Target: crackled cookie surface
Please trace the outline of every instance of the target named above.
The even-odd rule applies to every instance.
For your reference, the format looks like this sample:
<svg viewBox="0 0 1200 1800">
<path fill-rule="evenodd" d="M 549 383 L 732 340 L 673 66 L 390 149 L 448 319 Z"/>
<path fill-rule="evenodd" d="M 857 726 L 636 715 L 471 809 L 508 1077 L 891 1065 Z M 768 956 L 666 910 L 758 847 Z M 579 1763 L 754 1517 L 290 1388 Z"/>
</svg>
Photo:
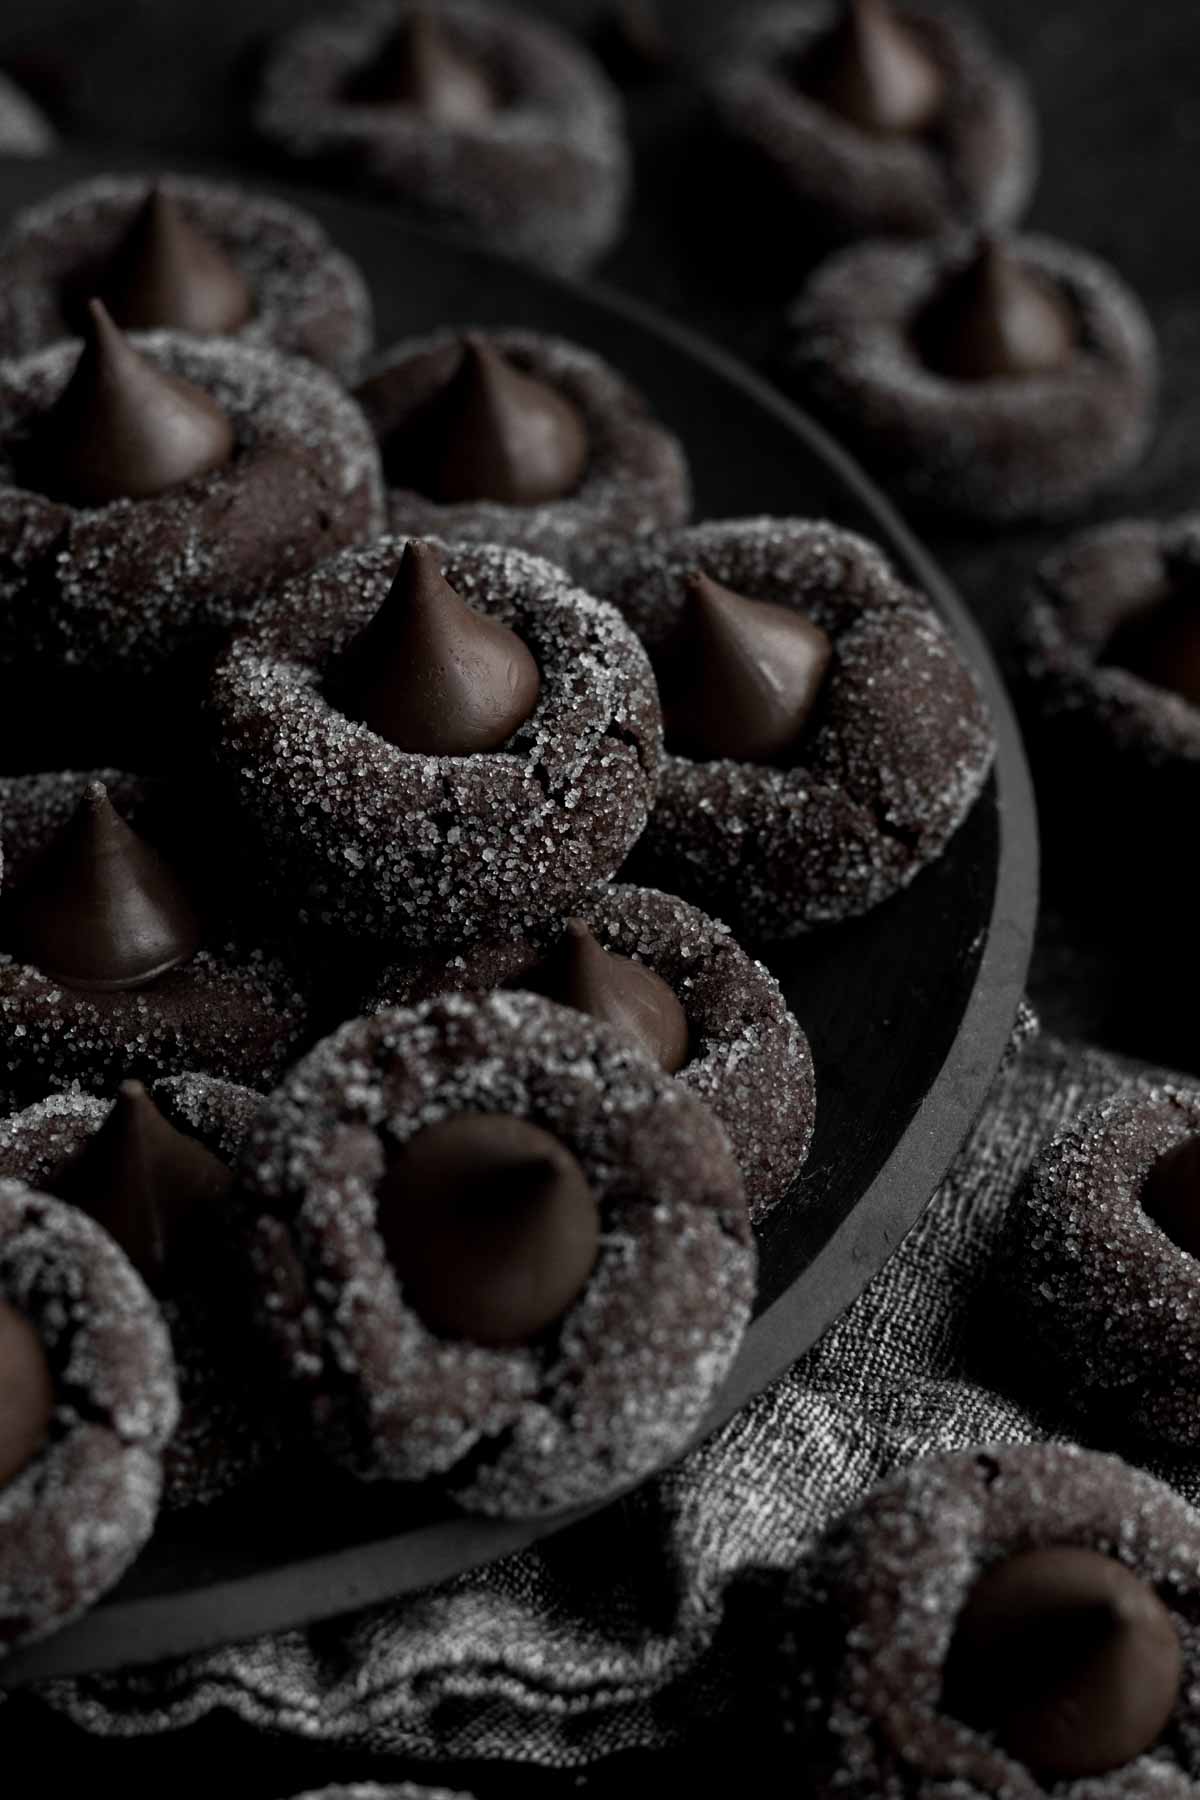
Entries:
<svg viewBox="0 0 1200 1800">
<path fill-rule="evenodd" d="M 8 356 L 24 355 L 77 332 L 81 305 L 94 294 L 106 300 L 117 323 L 126 329 L 163 329 L 236 336 L 244 343 L 309 358 L 348 381 L 357 377 L 373 336 L 371 302 L 360 273 L 330 242 L 318 223 L 293 206 L 242 188 L 170 175 L 149 183 L 144 178 L 105 175 L 77 184 L 15 215 L 0 239 L 0 346 Z"/>
<path fill-rule="evenodd" d="M 1036 176 L 1035 123 L 1023 83 L 958 11 L 858 0 L 838 18 L 837 8 L 813 1 L 743 10 L 710 81 L 717 114 L 730 145 L 745 156 L 744 194 L 747 207 L 773 204 L 779 225 L 832 243 L 873 235 L 934 237 L 964 224 L 1005 226 L 1021 214 Z"/>
<path fill-rule="evenodd" d="M 986 241 L 934 247 L 874 242 L 840 253 L 817 270 L 791 311 L 786 371 L 803 392 L 895 487 L 921 503 L 988 523 L 1058 516 L 1075 509 L 1132 465 L 1144 450 L 1153 422 L 1157 383 L 1154 334 L 1139 301 L 1108 266 L 1081 250 L 1041 237 L 1018 237 L 1005 244 Z"/>
<path fill-rule="evenodd" d="M 527 988 L 627 1029 L 653 1053 L 682 1032 L 682 1044 L 666 1064 L 686 1088 L 708 1103 L 724 1127 L 741 1170 L 751 1217 L 757 1223 L 781 1200 L 801 1170 L 811 1141 L 815 1115 L 814 1073 L 808 1044 L 773 975 L 742 951 L 727 928 L 682 900 L 653 890 L 615 883 L 598 886 L 578 902 L 569 927 L 563 919 L 546 921 L 535 934 L 465 948 L 455 954 L 418 954 L 390 965 L 376 979 L 366 1002 L 372 1009 L 417 1004 L 444 992 Z M 658 977 L 668 988 L 666 996 L 631 986 L 630 967 Z M 680 1026 L 663 1016 L 674 998 L 683 1012 Z"/>
<path fill-rule="evenodd" d="M 243 1483 L 275 1450 L 278 1436 L 268 1380 L 250 1326 L 252 1303 L 246 1271 L 239 1261 L 232 1168 L 262 1097 L 250 1090 L 200 1074 L 157 1081 L 149 1092 L 136 1082 L 123 1083 L 113 1102 L 77 1091 L 52 1096 L 0 1121 L 0 1172 L 77 1206 L 107 1230 L 154 1294 L 171 1335 L 182 1412 L 164 1457 L 164 1505 L 180 1507 L 207 1503 Z"/>
<path fill-rule="evenodd" d="M 118 1579 L 151 1534 L 159 1502 L 162 1452 L 176 1424 L 178 1404 L 169 1337 L 152 1299 L 124 1256 L 103 1231 L 82 1213 L 16 1180 L 0 1179 L 0 1286 L 5 1352 L 4 1474 L 0 1495 L 0 1644 L 7 1648 L 56 1630 L 87 1609 Z"/>
<path fill-rule="evenodd" d="M 693 897 L 755 938 L 782 937 L 863 912 L 899 890 L 944 849 L 980 791 L 992 762 L 992 736 L 974 679 L 927 602 L 901 581 L 879 551 L 863 539 L 830 525 L 799 520 L 758 519 L 713 523 L 664 537 L 618 564 L 606 592 L 645 643 L 659 674 L 666 720 L 666 747 L 654 814 L 628 865 L 636 879 Z"/>
<path fill-rule="evenodd" d="M 585 587 L 606 540 L 623 541 L 685 522 L 690 512 L 690 485 L 685 454 L 677 438 L 653 418 L 643 397 L 597 356 L 563 340 L 517 330 L 439 334 L 395 345 L 378 358 L 356 395 L 379 439 L 388 486 L 388 529 L 398 534 L 432 534 L 452 540 L 509 544 L 548 558 L 570 570 Z"/>
<path fill-rule="evenodd" d="M 642 648 L 614 610 L 578 589 L 562 571 L 521 551 L 487 546 L 429 547 L 386 538 L 373 548 L 335 558 L 265 601 L 216 667 L 211 697 L 215 757 L 239 809 L 259 835 L 267 871 L 305 918 L 367 937 L 415 944 L 476 939 L 549 916 L 616 867 L 645 824 L 659 759 L 659 720 L 653 678 Z M 437 708 L 456 725 L 449 742 L 426 717 L 431 736 L 407 736 L 418 688 L 441 697 Z M 510 674 L 534 705 L 522 719 L 508 708 Z"/>
<path fill-rule="evenodd" d="M 360 174 L 417 218 L 451 226 L 502 252 L 569 272 L 582 269 L 608 248 L 622 226 L 629 184 L 629 160 L 618 99 L 597 65 L 579 46 L 552 27 L 498 5 L 449 0 L 435 11 L 401 0 L 361 0 L 334 13 L 301 25 L 278 40 L 268 58 L 256 111 L 257 129 L 289 156 Z"/>
<path fill-rule="evenodd" d="M 791 1583 L 779 1696 L 795 1735 L 793 1752 L 811 1793 L 875 1800 L 927 1800 L 951 1792 L 965 1800 L 1134 1800 L 1191 1794 L 1200 1762 L 1200 1726 L 1192 1700 L 1200 1646 L 1195 1620 L 1200 1535 L 1193 1511 L 1164 1484 L 1116 1459 L 1063 1445 L 1003 1446 L 919 1461 L 878 1488 L 817 1546 Z"/>
<path fill-rule="evenodd" d="M 495 1514 L 537 1513 L 597 1495 L 635 1479 L 685 1445 L 740 1343 L 753 1297 L 755 1260 L 741 1184 L 721 1130 L 705 1107 L 612 1030 L 531 994 L 450 995 L 412 1010 L 394 1009 L 345 1025 L 300 1062 L 262 1111 L 244 1150 L 239 1173 L 258 1214 L 253 1246 L 267 1325 L 320 1441 L 361 1476 L 412 1480 L 441 1472 L 462 1504 Z M 492 1161 L 478 1163 L 447 1286 L 438 1224 L 478 1131 L 496 1135 Z M 500 1144 L 509 1135 L 542 1142 L 508 1165 Z M 472 1244 L 491 1246 L 476 1292 Z M 508 1276 L 525 1268 L 539 1271 L 535 1292 Z"/>
</svg>

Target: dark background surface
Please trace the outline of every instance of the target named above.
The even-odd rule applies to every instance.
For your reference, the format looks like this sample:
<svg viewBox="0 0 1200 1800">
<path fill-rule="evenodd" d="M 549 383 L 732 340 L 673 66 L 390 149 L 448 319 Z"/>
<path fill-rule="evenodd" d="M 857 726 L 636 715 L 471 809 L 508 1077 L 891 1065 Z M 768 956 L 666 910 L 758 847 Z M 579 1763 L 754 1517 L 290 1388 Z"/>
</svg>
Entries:
<svg viewBox="0 0 1200 1800">
<path fill-rule="evenodd" d="M 974 9 L 1031 80 L 1043 128 L 1043 171 L 1030 224 L 1110 258 L 1144 298 L 1158 331 L 1164 362 L 1162 421 L 1157 444 L 1142 468 L 1090 515 L 1169 514 L 1200 502 L 1200 254 L 1195 173 L 1200 157 L 1200 9 L 1185 0 L 1148 9 L 1142 0 L 979 0 Z M 66 136 L 151 151 L 155 158 L 240 162 L 249 172 L 260 158 L 246 128 L 246 100 L 263 35 L 298 16 L 294 0 L 9 0 L 0 19 L 0 62 L 39 97 Z M 638 159 L 638 202 L 628 237 L 598 273 L 716 337 L 749 361 L 769 364 L 787 295 L 737 278 L 723 255 L 720 208 L 696 192 L 695 144 L 702 124 L 689 73 L 703 58 L 706 33 L 732 9 L 718 0 L 665 0 L 660 9 L 682 52 L 676 80 L 631 94 L 631 121 Z M 286 1795 L 334 1780 L 399 1778 L 400 1771 L 302 1745 L 265 1743 L 221 1722 L 148 1744 L 95 1744 L 20 1698 L 0 1708 L 0 1736 L 10 1766 L 47 1793 L 68 1795 L 78 1780 L 118 1785 L 127 1797 L 210 1794 L 215 1782 L 233 1799 Z M 1035 992 L 1047 1020 L 1186 1067 L 1200 1068 L 1200 1043 L 1189 984 L 1164 983 L 1121 916 L 1104 915 L 1088 890 L 1120 848 L 1100 845 L 1079 891 L 1051 890 Z M 923 528 L 1004 655 L 1023 583 L 1055 533 L 1021 533 L 983 539 L 950 535 L 925 521 Z M 580 1791 L 577 1779 L 485 1769 L 435 1772 L 485 1796 Z M 639 1757 L 587 1778 L 587 1792 L 609 1793 L 637 1778 L 684 1782 L 686 1766 L 650 1767 Z M 549 0 L 531 9 L 577 25 L 597 16 L 591 0 Z M 720 1775 L 705 1744 L 703 1792 Z"/>
</svg>

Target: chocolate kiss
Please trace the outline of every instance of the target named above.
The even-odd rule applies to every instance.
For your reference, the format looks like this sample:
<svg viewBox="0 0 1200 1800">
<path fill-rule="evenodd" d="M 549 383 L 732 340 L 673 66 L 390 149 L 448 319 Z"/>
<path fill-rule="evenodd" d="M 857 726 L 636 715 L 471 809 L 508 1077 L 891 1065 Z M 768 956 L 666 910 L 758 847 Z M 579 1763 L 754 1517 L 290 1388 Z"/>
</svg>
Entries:
<svg viewBox="0 0 1200 1800">
<path fill-rule="evenodd" d="M 78 506 L 100 506 L 120 498 L 148 498 L 228 462 L 235 444 L 229 419 L 205 390 L 167 372 L 138 353 L 115 326 L 100 300 L 90 300 L 83 349 L 69 382 L 56 402 L 38 423 L 25 454 L 33 484 L 49 495 Z"/>
<path fill-rule="evenodd" d="M 961 1613 L 946 1664 L 943 1709 L 994 1736 L 1013 1757 L 1044 1778 L 1068 1779 L 1102 1774 L 1130 1762 L 1155 1742 L 1171 1715 L 1180 1687 L 1183 1654 L 1174 1622 L 1152 1587 L 1112 1558 L 1090 1550 L 1065 1546 L 1013 1554 L 989 1570 L 973 1588 Z"/>
<path fill-rule="evenodd" d="M 828 635 L 805 616 L 786 607 L 743 597 L 698 571 L 687 577 L 684 613 L 658 664 L 667 750 L 699 761 L 723 758 L 765 763 L 775 761 L 794 748 L 817 698 L 833 651 Z"/>
<path fill-rule="evenodd" d="M 918 132 L 930 126 L 943 108 L 945 85 L 941 70 L 911 29 L 898 20 L 886 0 L 849 0 L 839 21 L 800 67 L 802 85 L 830 108 L 864 131 L 878 136 Z"/>
<path fill-rule="evenodd" d="M 1140 1198 L 1143 1210 L 1177 1246 L 1200 1259 L 1200 1136 L 1183 1141 L 1160 1157 L 1152 1168 L 1142 1188 Z"/>
<path fill-rule="evenodd" d="M 139 1081 L 123 1082 L 106 1121 L 77 1155 L 51 1179 L 50 1191 L 85 1211 L 108 1231 L 151 1287 L 160 1289 L 170 1270 L 180 1265 L 195 1247 L 203 1247 L 205 1218 L 232 1186 L 232 1173 L 198 1141 L 178 1131 L 161 1113 Z"/>
<path fill-rule="evenodd" d="M 1064 298 L 1042 277 L 1024 266 L 993 239 L 984 239 L 967 265 L 951 275 L 924 310 L 917 326 L 917 336 L 926 363 L 938 372 L 962 381 L 1035 375 L 1061 369 L 1070 361 L 1078 338 L 1072 313 Z"/>
<path fill-rule="evenodd" d="M 1144 613 L 1131 618 L 1116 632 L 1104 652 L 1103 662 L 1120 666 L 1152 685 L 1176 694 L 1194 706 L 1200 706 L 1200 596 L 1191 583 L 1187 589 L 1168 593 Z"/>
<path fill-rule="evenodd" d="M 582 1169 L 564 1144 L 529 1122 L 506 1115 L 460 1115 L 423 1129 L 400 1149 L 378 1189 L 377 1225 L 406 1300 L 432 1330 L 441 1335 L 499 1347 L 528 1342 L 561 1317 L 586 1284 L 596 1258 L 599 1239 L 598 1208 Z"/>
<path fill-rule="evenodd" d="M 461 55 L 432 17 L 424 12 L 413 12 L 386 41 L 377 57 L 356 75 L 345 90 L 347 98 L 363 104 L 412 107 L 434 123 L 450 126 L 469 126 L 487 119 L 496 111 L 497 97 L 487 76 L 479 65 Z"/>
<path fill-rule="evenodd" d="M 674 1073 L 687 1062 L 689 1047 L 687 1019 L 672 988 L 654 972 L 630 959 L 605 951 L 582 919 L 569 920 L 556 946 L 520 983 L 550 999 L 618 1028 L 669 1073 Z"/>
<path fill-rule="evenodd" d="M 55 1404 L 54 1385 L 42 1341 L 30 1321 L 7 1302 L 0 1301 L 0 1488 L 7 1484 L 32 1460 L 47 1439 Z"/>
<path fill-rule="evenodd" d="M 464 339 L 460 359 L 450 378 L 411 422 L 408 441 L 400 447 L 407 466 L 413 468 L 412 484 L 440 504 L 488 501 L 530 507 L 562 497 L 577 488 L 589 456 L 587 429 L 578 410 L 552 387 L 519 371 L 484 338 L 472 334 Z"/>
<path fill-rule="evenodd" d="M 4 907 L 7 945 L 15 955 L 66 987 L 89 992 L 141 988 L 193 955 L 201 941 L 200 923 L 186 890 L 162 859 L 115 813 L 102 782 L 88 786 L 75 812 Z"/>
<path fill-rule="evenodd" d="M 221 247 L 188 220 L 173 197 L 155 185 L 139 207 L 102 277 L 103 297 L 112 318 L 125 330 L 171 328 L 202 335 L 232 333 L 244 324 L 254 311 L 251 291 L 241 273 Z"/>
<path fill-rule="evenodd" d="M 378 612 L 348 650 L 332 697 L 341 710 L 402 750 L 437 755 L 461 755 L 497 749 L 507 741 L 535 708 L 541 686 L 537 664 L 523 641 L 505 625 L 470 608 L 444 579 L 437 554 L 425 543 L 409 541 L 392 585 Z"/>
</svg>

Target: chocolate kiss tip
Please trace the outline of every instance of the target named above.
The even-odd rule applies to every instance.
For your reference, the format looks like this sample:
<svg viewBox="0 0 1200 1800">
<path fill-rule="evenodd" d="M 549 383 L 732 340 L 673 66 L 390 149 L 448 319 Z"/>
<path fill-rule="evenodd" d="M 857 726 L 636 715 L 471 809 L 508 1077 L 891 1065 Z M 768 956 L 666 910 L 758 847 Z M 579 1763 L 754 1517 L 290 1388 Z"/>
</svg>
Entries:
<svg viewBox="0 0 1200 1800">
<path fill-rule="evenodd" d="M 406 1300 L 431 1329 L 444 1336 L 498 1347 L 529 1342 L 563 1315 L 584 1287 L 594 1265 L 599 1245 L 599 1213 L 584 1171 L 567 1147 L 527 1120 L 501 1115 L 459 1115 L 423 1129 L 404 1145 L 378 1188 L 377 1225 Z"/>
<path fill-rule="evenodd" d="M 589 452 L 587 428 L 575 405 L 547 383 L 523 373 L 483 335 L 471 332 L 463 337 L 460 357 L 450 377 L 413 422 L 411 456 L 415 484 L 440 504 L 489 501 L 518 506 L 533 506 L 564 497 L 576 488 L 586 468 Z"/>
<path fill-rule="evenodd" d="M 690 1051 L 687 1018 L 672 988 L 654 972 L 632 960 L 604 950 L 584 920 L 574 918 L 567 920 L 561 938 L 529 978 L 530 985 L 547 997 L 617 1028 L 670 1074 L 685 1066 Z"/>
<path fill-rule="evenodd" d="M 1074 351 L 1077 335 L 1073 314 L 1065 298 L 1043 276 L 1029 270 L 993 235 L 980 235 L 968 260 L 948 277 L 929 302 L 917 324 L 917 338 L 927 363 L 938 372 L 958 380 L 983 380 L 1051 373 L 1066 366 Z"/>
<path fill-rule="evenodd" d="M 919 132 L 932 125 L 943 107 L 945 84 L 940 68 L 913 30 L 897 17 L 887 0 L 850 0 L 839 20 L 801 66 L 800 80 L 828 106 L 865 132 L 883 136 Z"/>
<path fill-rule="evenodd" d="M 186 890 L 165 862 L 116 814 L 103 783 L 94 782 L 87 787 L 75 812 L 4 906 L 5 941 L 13 953 L 68 989 L 103 992 L 143 987 L 192 956 L 200 945 L 200 922 Z"/>
<path fill-rule="evenodd" d="M 794 750 L 819 695 L 833 651 L 829 636 L 806 616 L 787 607 L 739 595 L 698 570 L 687 576 L 685 605 L 679 625 L 664 654 L 661 684 L 667 750 L 702 761 L 723 758 L 769 764 Z"/>
<path fill-rule="evenodd" d="M 134 348 L 112 321 L 101 299 L 88 301 L 83 348 L 68 383 L 53 406 L 37 422 L 25 454 L 28 484 L 55 498 L 80 506 L 99 506 L 121 499 L 149 498 L 226 463 L 234 448 L 234 430 L 220 407 L 203 389 L 166 371 Z"/>
<path fill-rule="evenodd" d="M 125 234 L 111 258 L 103 280 L 103 296 L 112 317 L 123 329 L 175 328 L 200 335 L 229 334 L 242 327 L 253 312 L 253 300 L 249 286 L 224 249 L 188 219 L 173 196 L 156 182 L 133 216 Z"/>
<path fill-rule="evenodd" d="M 1152 1586 L 1110 1556 L 1082 1547 L 1061 1545 L 1014 1553 L 988 1569 L 968 1595 L 946 1660 L 944 1709 L 994 1735 L 1011 1755 L 1042 1777 L 1071 1779 L 1103 1774 L 1131 1762 L 1154 1743 L 1168 1723 L 1179 1693 L 1183 1664 L 1176 1624 Z"/>
<path fill-rule="evenodd" d="M 538 665 L 524 642 L 506 626 L 467 605 L 445 579 L 437 552 L 415 539 L 406 545 L 395 579 L 378 612 L 347 651 L 333 697 L 342 711 L 403 751 L 436 755 L 465 755 L 499 749 L 531 714 L 541 692 Z"/>
<path fill-rule="evenodd" d="M 108 1231 L 151 1287 L 159 1286 L 175 1256 L 201 1237 L 197 1228 L 212 1204 L 232 1186 L 232 1173 L 198 1141 L 181 1132 L 165 1118 L 141 1082 L 131 1079 L 121 1082 L 113 1105 L 101 1128 L 51 1181 L 51 1190 L 89 1214 Z"/>
<path fill-rule="evenodd" d="M 471 126 L 487 119 L 496 111 L 497 98 L 486 72 L 477 63 L 459 52 L 431 12 L 416 9 L 391 33 L 374 59 L 352 78 L 345 93 L 350 100 L 365 104 L 413 107 L 433 123 L 453 127 Z"/>
</svg>

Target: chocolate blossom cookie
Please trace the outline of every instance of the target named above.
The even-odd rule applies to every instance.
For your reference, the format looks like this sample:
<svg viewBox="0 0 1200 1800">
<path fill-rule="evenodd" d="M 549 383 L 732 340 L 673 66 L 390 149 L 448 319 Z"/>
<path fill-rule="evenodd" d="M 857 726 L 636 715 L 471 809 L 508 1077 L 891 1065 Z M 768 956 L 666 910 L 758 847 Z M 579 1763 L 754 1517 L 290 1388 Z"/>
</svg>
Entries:
<svg viewBox="0 0 1200 1800">
<path fill-rule="evenodd" d="M 1139 301 L 1108 266 L 1082 251 L 1039 236 L 933 246 L 873 242 L 842 252 L 817 270 L 791 312 L 785 371 L 832 423 L 892 485 L 916 502 L 989 524 L 1060 515 L 1077 508 L 1140 458 L 1152 429 L 1157 388 L 1157 358 L 1152 328 Z"/>
<path fill-rule="evenodd" d="M 356 378 L 372 342 L 372 309 L 365 283 L 355 266 L 331 244 L 318 223 L 291 205 L 232 186 L 176 176 L 155 179 L 109 175 L 76 184 L 17 214 L 0 237 L 0 345 L 7 356 L 24 355 L 79 331 L 88 298 L 100 296 L 117 325 L 126 330 L 172 329 L 198 335 L 234 336 L 245 343 L 308 358 L 348 382 Z"/>
<path fill-rule="evenodd" d="M 692 503 L 686 457 L 678 439 L 650 416 L 645 400 L 598 357 L 563 340 L 519 330 L 459 333 L 443 332 L 396 345 L 380 357 L 356 396 L 380 440 L 386 480 L 389 529 L 398 534 L 433 534 L 455 542 L 474 541 L 514 545 L 565 566 L 585 587 L 609 540 L 627 541 L 687 521 Z"/>
<path fill-rule="evenodd" d="M 756 208 L 773 201 L 782 228 L 829 244 L 871 236 L 930 237 L 970 223 L 992 228 L 1010 224 L 1024 211 L 1037 170 L 1036 130 L 1024 84 L 960 12 L 921 5 L 894 7 L 885 0 L 852 0 L 844 6 L 811 0 L 754 10 L 731 31 L 710 85 L 723 135 L 746 161 L 744 202 Z"/>
<path fill-rule="evenodd" d="M 50 1096 L 0 1122 L 0 1177 L 16 1179 L 78 1207 L 99 1223 L 117 1243 L 158 1302 L 170 1333 L 179 1383 L 181 1417 L 164 1455 L 165 1505 L 178 1507 L 207 1503 L 241 1484 L 276 1448 L 275 1398 L 253 1326 L 248 1274 L 239 1263 L 233 1165 L 262 1098 L 255 1092 L 202 1075 L 187 1075 L 158 1081 L 149 1092 L 138 1082 L 123 1083 L 112 1101 L 76 1091 Z"/>
<path fill-rule="evenodd" d="M 345 553 L 266 599 L 217 665 L 212 685 L 213 755 L 238 808 L 261 843 L 265 872 L 306 922 L 395 943 L 462 942 L 515 930 L 564 910 L 595 881 L 612 873 L 644 826 L 652 799 L 660 746 L 660 723 L 652 673 L 641 646 L 612 608 L 586 594 L 550 563 L 510 548 L 465 545 L 445 549 L 388 538 L 368 550 Z"/>
<path fill-rule="evenodd" d="M 155 1304 L 125 1257 L 102 1229 L 82 1213 L 16 1180 L 0 1180 L 0 1360 L 5 1380 L 0 1448 L 0 1647 L 7 1649 L 55 1631 L 83 1612 L 118 1580 L 152 1533 L 159 1501 L 162 1451 L 176 1423 L 178 1404 L 169 1338 Z"/>
<path fill-rule="evenodd" d="M 529 988 L 623 1030 L 710 1107 L 723 1126 L 740 1168 L 752 1221 L 759 1223 L 784 1196 L 808 1155 L 815 1119 L 815 1091 L 811 1052 L 774 976 L 739 947 L 727 927 L 673 896 L 624 884 L 605 883 L 581 898 L 570 920 L 547 920 L 532 934 L 449 952 L 418 954 L 392 964 L 376 980 L 366 1005 L 372 1009 L 417 1004 L 444 992 Z"/>
<path fill-rule="evenodd" d="M 420 220 L 453 226 L 501 252 L 567 272 L 579 272 L 611 246 L 623 222 L 630 183 L 629 157 L 619 101 L 599 68 L 579 46 L 547 24 L 478 0 L 446 0 L 435 8 L 402 0 L 368 0 L 294 29 L 278 41 L 268 61 L 256 112 L 258 130 L 290 158 L 323 163 L 340 177 L 364 177 Z"/>
<path fill-rule="evenodd" d="M 257 1221 L 251 1247 L 261 1286 L 263 1316 L 322 1447 L 363 1478 L 412 1480 L 443 1473 L 461 1504 L 493 1514 L 526 1515 L 590 1499 L 638 1478 L 685 1446 L 737 1351 L 754 1298 L 755 1256 L 740 1180 L 720 1127 L 705 1107 L 612 1029 L 529 993 L 444 996 L 414 1010 L 396 1009 L 347 1023 L 300 1062 L 258 1115 L 239 1169 Z"/>
<path fill-rule="evenodd" d="M 895 893 L 941 853 L 971 807 L 989 771 L 994 744 L 975 680 L 927 602 L 900 580 L 879 550 L 861 538 L 824 522 L 763 518 L 704 524 L 635 550 L 617 566 L 608 594 L 642 639 L 660 676 L 666 748 L 652 820 L 628 864 L 632 877 L 692 897 L 756 938 L 785 937 L 866 911 Z"/>
<path fill-rule="evenodd" d="M 34 779 L 37 795 L 24 812 L 10 805 L 3 831 L 7 868 L 0 903 L 0 1069 L 4 1083 L 32 1098 L 79 1083 L 103 1092 L 127 1077 L 149 1080 L 199 1069 L 248 1085 L 268 1084 L 284 1069 L 307 1025 L 308 1002 L 283 964 L 265 950 L 241 948 L 209 892 L 121 816 L 103 782 L 68 773 Z M 128 781 L 127 794 L 152 817 L 153 788 Z M 67 795 L 78 796 L 66 823 L 59 823 Z M 0 783 L 10 796 L 22 782 Z"/>
<path fill-rule="evenodd" d="M 789 1593 L 779 1696 L 807 1793 L 856 1800 L 931 1800 L 951 1793 L 966 1800 L 1143 1800 L 1192 1796 L 1200 1769 L 1200 1719 L 1193 1701 L 1200 1669 L 1200 1526 L 1192 1509 L 1162 1483 L 1114 1458 L 1066 1446 L 1028 1445 L 923 1459 L 873 1492 L 803 1563 Z"/>
<path fill-rule="evenodd" d="M 1200 1096 L 1166 1086 L 1129 1088 L 1089 1113 L 1043 1151 L 1014 1206 L 1003 1287 L 1027 1319 L 1040 1354 L 1059 1368 L 1062 1393 L 1114 1437 L 1200 1448 L 1200 1259 Z"/>
<path fill-rule="evenodd" d="M 376 448 L 360 412 L 329 375 L 314 365 L 236 340 L 157 332 L 125 338 L 98 300 L 91 302 L 84 344 L 64 343 L 0 367 L 0 666 L 23 682 L 33 668 L 82 669 L 93 684 L 110 672 L 148 674 L 210 645 L 273 583 L 373 534 L 381 521 L 381 481 Z"/>
</svg>

